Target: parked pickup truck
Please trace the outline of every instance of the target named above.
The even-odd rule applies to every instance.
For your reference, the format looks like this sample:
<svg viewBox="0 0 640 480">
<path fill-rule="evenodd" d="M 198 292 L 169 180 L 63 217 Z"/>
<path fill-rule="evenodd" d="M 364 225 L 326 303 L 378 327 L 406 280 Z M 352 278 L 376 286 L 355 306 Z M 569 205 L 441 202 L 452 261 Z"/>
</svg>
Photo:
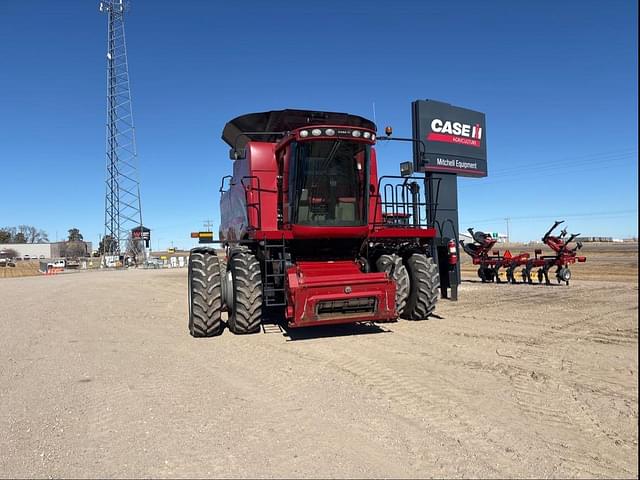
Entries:
<svg viewBox="0 0 640 480">
<path fill-rule="evenodd" d="M 60 259 L 47 263 L 47 267 L 54 268 L 65 268 L 66 264 L 65 260 L 63 259 Z"/>
</svg>

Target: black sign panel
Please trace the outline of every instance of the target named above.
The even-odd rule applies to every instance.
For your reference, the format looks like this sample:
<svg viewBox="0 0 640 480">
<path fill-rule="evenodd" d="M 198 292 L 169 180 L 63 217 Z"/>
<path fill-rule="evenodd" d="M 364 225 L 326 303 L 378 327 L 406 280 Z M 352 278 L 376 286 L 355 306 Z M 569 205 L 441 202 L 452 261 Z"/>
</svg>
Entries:
<svg viewBox="0 0 640 480">
<path fill-rule="evenodd" d="M 145 244 L 146 248 L 147 247 L 149 246 L 150 238 L 150 229 L 146 228 L 147 227 L 139 226 L 141 227 L 136 227 L 131 230 L 132 238 L 135 239 L 139 239 L 144 240 Z"/>
<path fill-rule="evenodd" d="M 484 113 L 453 106 L 446 103 L 430 100 L 417 100 L 412 103 L 413 131 L 414 138 L 419 139 L 423 142 L 414 144 L 414 159 L 416 171 L 451 173 L 463 176 L 483 177 L 487 175 L 486 140 L 486 126 Z"/>
</svg>

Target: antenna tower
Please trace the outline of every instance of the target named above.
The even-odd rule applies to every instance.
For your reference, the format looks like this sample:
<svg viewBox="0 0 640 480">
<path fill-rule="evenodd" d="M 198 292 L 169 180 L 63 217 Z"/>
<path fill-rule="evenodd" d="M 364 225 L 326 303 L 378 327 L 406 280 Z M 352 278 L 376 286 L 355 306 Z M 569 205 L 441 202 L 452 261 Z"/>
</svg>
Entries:
<svg viewBox="0 0 640 480">
<path fill-rule="evenodd" d="M 106 136 L 106 179 L 104 245 L 105 254 L 118 255 L 126 252 L 128 242 L 132 236 L 131 232 L 133 228 L 142 227 L 142 216 L 139 181 L 137 167 L 137 156 L 131 98 L 125 34 L 125 12 L 128 6 L 121 0 L 106 0 L 99 3 L 99 10 L 107 14 L 108 20 L 107 51 L 107 113 Z"/>
</svg>

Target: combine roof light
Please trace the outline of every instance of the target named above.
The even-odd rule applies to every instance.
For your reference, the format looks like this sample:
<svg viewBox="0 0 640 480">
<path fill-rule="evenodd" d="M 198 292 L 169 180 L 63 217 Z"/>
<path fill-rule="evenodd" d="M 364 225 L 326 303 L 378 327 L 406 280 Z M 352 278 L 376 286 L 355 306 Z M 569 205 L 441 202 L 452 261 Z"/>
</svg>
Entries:
<svg viewBox="0 0 640 480">
<path fill-rule="evenodd" d="M 362 132 L 358 130 L 353 130 L 352 132 L 352 136 L 356 138 L 360 137 Z"/>
<path fill-rule="evenodd" d="M 364 132 L 363 133 L 363 138 L 368 139 L 371 137 L 371 133 L 367 131 L 366 131 Z"/>
<path fill-rule="evenodd" d="M 330 136 L 332 136 L 336 133 L 334 129 L 329 128 L 325 130 L 325 135 Z"/>
<path fill-rule="evenodd" d="M 376 137 L 375 134 L 372 134 L 371 136 L 371 140 L 374 141 L 375 141 Z"/>
<path fill-rule="evenodd" d="M 300 137 L 304 138 L 308 136 L 309 134 L 310 133 L 306 130 L 301 130 L 299 133 Z"/>
<path fill-rule="evenodd" d="M 316 128 L 311 131 L 311 134 L 314 136 L 320 136 L 322 132 L 321 131 L 320 129 Z"/>
</svg>

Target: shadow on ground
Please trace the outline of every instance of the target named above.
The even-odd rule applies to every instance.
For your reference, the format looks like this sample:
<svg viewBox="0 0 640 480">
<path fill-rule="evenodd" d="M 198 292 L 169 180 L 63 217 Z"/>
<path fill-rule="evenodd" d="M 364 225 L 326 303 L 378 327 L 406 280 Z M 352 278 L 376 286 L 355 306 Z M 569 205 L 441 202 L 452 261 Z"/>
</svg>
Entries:
<svg viewBox="0 0 640 480">
<path fill-rule="evenodd" d="M 284 336 L 290 341 L 306 340 L 313 339 L 334 337 L 388 333 L 392 331 L 383 326 L 371 323 L 355 323 L 353 324 L 346 324 L 292 328 L 282 325 L 281 328 Z"/>
</svg>

